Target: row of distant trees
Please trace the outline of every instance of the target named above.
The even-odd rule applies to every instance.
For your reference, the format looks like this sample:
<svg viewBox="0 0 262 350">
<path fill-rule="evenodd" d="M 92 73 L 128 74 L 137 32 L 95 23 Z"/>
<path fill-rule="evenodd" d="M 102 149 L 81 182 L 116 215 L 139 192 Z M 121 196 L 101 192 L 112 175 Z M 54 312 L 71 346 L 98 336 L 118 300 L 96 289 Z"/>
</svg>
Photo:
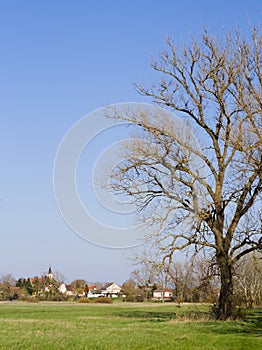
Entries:
<svg viewBox="0 0 262 350">
<path fill-rule="evenodd" d="M 136 299 L 141 299 L 141 293 L 145 299 L 152 297 L 153 292 L 158 286 L 167 287 L 173 291 L 173 300 L 178 303 L 183 302 L 203 302 L 216 304 L 218 302 L 220 286 L 219 272 L 213 264 L 204 257 L 192 259 L 183 263 L 175 262 L 168 267 L 156 264 L 154 259 L 151 261 L 142 255 L 139 264 L 140 268 L 132 273 L 132 280 L 127 281 L 123 286 L 123 290 L 127 293 L 127 299 L 133 300 Z M 253 307 L 262 305 L 262 260 L 259 255 L 254 253 L 248 255 L 235 267 L 234 276 L 234 305 L 252 308 Z M 142 293 L 134 286 L 145 286 Z"/>
<path fill-rule="evenodd" d="M 24 278 L 22 277 L 17 280 L 10 274 L 6 274 L 1 277 L 0 282 L 0 300 L 37 300 L 39 299 L 44 300 L 63 300 L 63 295 L 59 291 L 59 282 L 54 279 L 53 281 L 47 277 L 34 277 L 33 282 L 28 278 Z"/>
<path fill-rule="evenodd" d="M 27 301 L 36 300 L 62 301 L 67 299 L 67 296 L 60 292 L 59 288 L 64 280 L 63 276 L 58 272 L 54 278 L 49 278 L 48 276 L 38 277 L 37 276 L 32 279 L 22 277 L 16 280 L 11 274 L 6 274 L 1 276 L 0 281 L 0 301 L 11 300 L 23 300 Z M 76 279 L 70 283 L 71 286 L 77 297 L 78 295 L 88 291 L 88 287 L 87 282 L 83 279 Z"/>
<path fill-rule="evenodd" d="M 131 278 L 124 282 L 122 286 L 122 294 L 125 295 L 125 300 L 130 302 L 151 300 L 154 290 L 161 288 L 170 288 L 173 292 L 173 300 L 178 303 L 185 302 L 196 302 L 217 303 L 219 292 L 219 277 L 216 272 L 204 258 L 197 258 L 183 263 L 179 262 L 174 262 L 172 266 L 168 269 L 154 265 L 156 264 L 145 259 L 140 262 L 140 269 L 133 272 Z M 33 298 L 37 300 L 64 301 L 68 298 L 59 291 L 59 287 L 63 281 L 62 275 L 58 273 L 55 279 L 49 279 L 46 275 L 40 278 L 36 277 L 32 281 L 28 278 L 20 278 L 17 280 L 10 274 L 5 274 L 0 279 L 0 300 L 28 300 Z M 250 254 L 243 259 L 241 263 L 236 268 L 234 282 L 234 299 L 235 305 L 243 306 L 251 308 L 262 305 L 262 261 L 257 254 Z M 76 296 L 88 291 L 88 283 L 83 279 L 76 279 L 70 283 Z M 97 288 L 103 284 L 97 283 Z"/>
</svg>

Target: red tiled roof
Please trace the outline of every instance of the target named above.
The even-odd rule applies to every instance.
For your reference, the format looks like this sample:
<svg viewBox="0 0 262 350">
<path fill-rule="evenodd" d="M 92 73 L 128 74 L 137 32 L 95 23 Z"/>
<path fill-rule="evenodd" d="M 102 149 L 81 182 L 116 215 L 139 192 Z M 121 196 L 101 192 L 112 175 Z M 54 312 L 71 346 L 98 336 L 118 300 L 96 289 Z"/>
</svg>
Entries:
<svg viewBox="0 0 262 350">
<path fill-rule="evenodd" d="M 94 284 L 90 285 L 88 287 L 90 291 L 96 289 L 96 285 Z"/>
<path fill-rule="evenodd" d="M 29 278 L 30 283 L 33 284 L 37 281 L 40 283 L 44 282 L 43 281 L 43 278 L 34 277 L 30 277 L 32 278 Z"/>
</svg>

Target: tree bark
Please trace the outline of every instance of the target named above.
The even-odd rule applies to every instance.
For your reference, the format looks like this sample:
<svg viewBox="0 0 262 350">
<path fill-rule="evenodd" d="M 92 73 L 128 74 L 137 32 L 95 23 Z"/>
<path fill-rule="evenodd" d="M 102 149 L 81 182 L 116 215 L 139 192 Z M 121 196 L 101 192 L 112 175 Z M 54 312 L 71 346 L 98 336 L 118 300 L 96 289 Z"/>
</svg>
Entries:
<svg viewBox="0 0 262 350">
<path fill-rule="evenodd" d="M 225 320 L 231 317 L 232 316 L 233 308 L 233 280 L 232 267 L 229 260 L 227 256 L 223 255 L 218 258 L 218 265 L 220 272 L 220 277 L 221 285 L 219 299 L 217 317 L 220 320 Z"/>
</svg>

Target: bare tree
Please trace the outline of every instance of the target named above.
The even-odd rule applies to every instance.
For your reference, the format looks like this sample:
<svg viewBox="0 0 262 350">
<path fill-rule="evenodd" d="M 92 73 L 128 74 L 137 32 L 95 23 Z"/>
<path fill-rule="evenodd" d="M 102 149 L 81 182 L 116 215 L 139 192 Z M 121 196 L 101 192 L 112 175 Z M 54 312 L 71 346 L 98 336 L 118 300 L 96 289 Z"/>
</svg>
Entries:
<svg viewBox="0 0 262 350">
<path fill-rule="evenodd" d="M 0 300 L 8 300 L 11 296 L 11 287 L 15 286 L 16 282 L 15 278 L 10 274 L 4 274 L 6 275 L 1 275 L 0 280 Z"/>
<path fill-rule="evenodd" d="M 125 281 L 123 285 L 122 286 L 122 290 L 125 296 L 125 300 L 134 302 L 136 299 L 136 286 L 135 282 L 131 279 L 130 279 L 126 281 Z"/>
<path fill-rule="evenodd" d="M 251 252 L 262 248 L 261 222 L 262 150 L 261 126 L 262 122 L 262 56 L 261 52 L 262 40 L 261 35 L 255 28 L 247 40 L 238 33 L 233 36 L 227 35 L 221 39 L 212 36 L 205 30 L 199 38 L 193 37 L 190 46 L 178 49 L 170 38 L 167 38 L 167 49 L 162 52 L 158 61 L 153 61 L 151 67 L 161 75 L 160 80 L 150 88 L 137 86 L 140 93 L 151 98 L 160 107 L 156 113 L 136 112 L 127 112 L 114 117 L 136 124 L 138 128 L 135 140 L 126 143 L 124 152 L 126 160 L 120 163 L 114 170 L 111 181 L 112 189 L 120 194 L 125 194 L 134 199 L 138 206 L 140 216 L 145 223 L 153 227 L 150 237 L 161 253 L 163 266 L 171 263 L 177 250 L 186 250 L 193 253 L 203 250 L 210 253 L 219 271 L 221 285 L 218 308 L 218 319 L 224 320 L 232 315 L 233 301 L 233 267 L 242 257 Z M 169 113 L 162 110 L 162 106 L 176 112 L 181 121 L 171 117 Z"/>
<path fill-rule="evenodd" d="M 235 296 L 240 302 L 244 302 L 246 306 L 252 308 L 252 307 L 261 305 L 262 301 L 262 273 L 261 275 L 262 267 L 262 261 L 257 254 L 253 253 L 254 254 L 249 254 L 245 256 L 236 268 L 235 285 Z"/>
<path fill-rule="evenodd" d="M 136 261 L 138 268 L 132 273 L 139 286 L 143 285 L 148 287 L 152 290 L 153 285 L 161 288 L 166 287 L 172 289 L 174 292 L 174 300 L 178 302 L 211 302 L 216 303 L 218 286 L 217 279 L 217 272 L 211 262 L 202 256 L 193 256 L 192 259 L 184 261 L 178 261 L 174 260 L 170 261 L 164 265 L 161 259 L 161 255 L 154 254 L 151 250 L 149 254 L 146 250 L 141 250 L 134 259 Z M 148 272 L 150 272 L 150 278 L 148 278 Z"/>
<path fill-rule="evenodd" d="M 79 295 L 84 293 L 88 294 L 88 285 L 87 281 L 86 281 L 83 279 L 77 279 L 73 281 L 72 280 L 71 284 L 77 294 Z M 87 290 L 87 293 L 86 292 Z"/>
</svg>

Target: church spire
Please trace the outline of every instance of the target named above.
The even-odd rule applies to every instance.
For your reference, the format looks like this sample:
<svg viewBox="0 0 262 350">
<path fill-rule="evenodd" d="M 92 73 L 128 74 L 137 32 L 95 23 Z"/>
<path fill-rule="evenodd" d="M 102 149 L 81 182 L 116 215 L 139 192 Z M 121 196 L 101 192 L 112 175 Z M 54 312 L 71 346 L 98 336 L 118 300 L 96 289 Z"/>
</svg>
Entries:
<svg viewBox="0 0 262 350">
<path fill-rule="evenodd" d="M 51 267 L 51 266 L 50 264 L 49 269 L 47 275 L 47 276 L 49 279 L 53 279 L 54 278 L 53 275 Z"/>
</svg>

